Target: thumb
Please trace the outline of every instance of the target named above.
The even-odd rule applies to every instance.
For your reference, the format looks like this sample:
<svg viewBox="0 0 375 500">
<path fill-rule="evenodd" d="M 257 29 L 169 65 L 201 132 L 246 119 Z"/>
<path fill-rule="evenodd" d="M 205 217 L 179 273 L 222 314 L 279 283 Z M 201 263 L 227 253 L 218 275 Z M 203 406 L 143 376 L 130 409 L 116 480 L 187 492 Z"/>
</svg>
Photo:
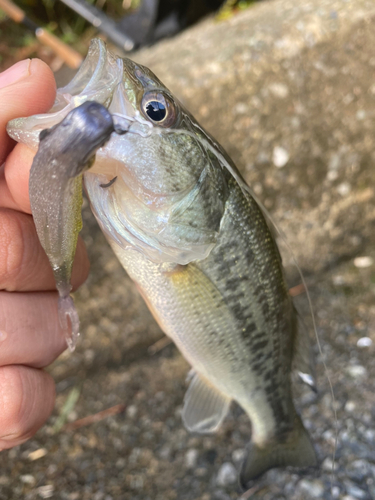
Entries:
<svg viewBox="0 0 375 500">
<path fill-rule="evenodd" d="M 56 89 L 54 77 L 52 72 L 47 65 L 40 60 L 36 59 L 30 60 L 30 59 L 19 62 L 4 72 L 0 74 L 0 165 L 8 154 L 13 142 L 6 133 L 6 125 L 9 120 L 23 116 L 46 112 L 52 105 L 54 101 Z"/>
</svg>

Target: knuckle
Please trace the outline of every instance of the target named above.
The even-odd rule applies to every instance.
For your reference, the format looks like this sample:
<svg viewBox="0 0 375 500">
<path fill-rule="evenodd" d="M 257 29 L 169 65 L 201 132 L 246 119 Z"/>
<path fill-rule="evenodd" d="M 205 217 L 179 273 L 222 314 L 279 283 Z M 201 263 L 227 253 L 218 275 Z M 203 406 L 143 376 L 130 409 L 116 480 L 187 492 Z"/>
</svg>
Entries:
<svg viewBox="0 0 375 500">
<path fill-rule="evenodd" d="M 28 434 L 27 421 L 27 417 L 25 403 L 24 385 L 21 371 L 13 366 L 1 368 L 0 373 L 0 439 L 7 440 L 17 440 Z"/>
<path fill-rule="evenodd" d="M 33 246 L 29 243 L 33 241 L 32 230 L 33 232 L 32 220 L 25 214 L 21 214 L 11 210 L 3 209 L 0 212 L 0 289 L 10 291 L 14 291 L 18 289 L 20 285 L 20 281 L 25 279 L 25 274 L 27 275 L 26 267 L 32 270 L 35 266 L 35 256 L 32 251 Z"/>
<path fill-rule="evenodd" d="M 12 282 L 19 272 L 22 266 L 24 250 L 24 242 L 22 236 L 23 232 L 18 218 L 13 216 L 11 210 L 1 210 L 0 215 L 0 288 L 4 289 L 8 289 Z"/>
</svg>

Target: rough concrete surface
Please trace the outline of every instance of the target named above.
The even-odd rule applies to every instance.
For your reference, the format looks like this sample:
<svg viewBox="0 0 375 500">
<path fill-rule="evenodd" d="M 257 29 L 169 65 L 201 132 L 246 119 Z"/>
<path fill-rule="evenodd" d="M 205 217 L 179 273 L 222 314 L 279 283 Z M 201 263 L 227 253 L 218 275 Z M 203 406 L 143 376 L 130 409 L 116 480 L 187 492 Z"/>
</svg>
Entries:
<svg viewBox="0 0 375 500">
<path fill-rule="evenodd" d="M 151 67 L 228 151 L 248 181 L 286 235 L 309 284 L 321 343 L 321 354 L 317 348 L 318 395 L 296 384 L 296 403 L 313 438 L 321 463 L 319 470 L 301 473 L 291 470 L 269 471 L 244 498 L 265 499 L 375 499 L 375 362 L 373 358 L 375 342 L 375 212 L 374 208 L 375 112 L 375 0 L 276 0 L 260 3 L 220 24 L 210 19 L 171 40 L 135 54 L 134 59 Z M 86 206 L 84 213 L 84 235 L 92 261 L 92 274 L 76 296 L 84 334 L 74 354 L 65 353 L 50 369 L 57 382 L 57 404 L 53 416 L 30 442 L 0 455 L 0 499 L 129 500 L 225 500 L 241 498 L 236 477 L 251 430 L 247 417 L 235 404 L 220 431 L 214 436 L 190 436 L 183 427 L 180 416 L 188 366 L 171 344 L 152 355 L 147 348 L 163 336 L 135 289 L 112 254 Z M 69 423 L 123 403 L 126 411 L 72 430 L 53 431 L 73 388 L 80 391 L 79 399 L 67 415 Z M 309 316 L 303 296 L 298 297 L 304 318 Z M 337 428 L 336 458 L 332 474 L 332 456 Z M 328 376 L 336 396 L 332 406 Z"/>
</svg>

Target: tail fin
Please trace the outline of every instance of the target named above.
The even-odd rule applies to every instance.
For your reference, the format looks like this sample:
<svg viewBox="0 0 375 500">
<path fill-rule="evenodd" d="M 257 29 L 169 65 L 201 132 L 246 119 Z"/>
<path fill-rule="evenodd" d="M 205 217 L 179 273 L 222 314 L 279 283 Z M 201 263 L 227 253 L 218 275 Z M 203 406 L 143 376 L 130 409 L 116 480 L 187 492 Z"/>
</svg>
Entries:
<svg viewBox="0 0 375 500">
<path fill-rule="evenodd" d="M 294 429 L 282 440 L 273 440 L 261 447 L 254 443 L 250 443 L 248 450 L 248 455 L 243 464 L 240 475 L 240 480 L 241 486 L 246 490 L 249 486 L 249 482 L 257 478 L 271 468 L 290 466 L 305 468 L 303 467 L 313 467 L 317 466 L 317 459 L 315 451 L 309 436 L 298 415 L 296 416 Z"/>
</svg>

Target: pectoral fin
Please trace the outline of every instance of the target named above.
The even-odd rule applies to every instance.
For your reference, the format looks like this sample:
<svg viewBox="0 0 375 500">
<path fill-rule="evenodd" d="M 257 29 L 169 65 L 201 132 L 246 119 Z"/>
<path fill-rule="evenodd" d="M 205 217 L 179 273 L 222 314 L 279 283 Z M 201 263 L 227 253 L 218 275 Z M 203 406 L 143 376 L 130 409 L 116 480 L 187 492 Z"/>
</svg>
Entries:
<svg viewBox="0 0 375 500">
<path fill-rule="evenodd" d="M 231 399 L 224 395 L 211 385 L 199 374 L 195 374 L 192 379 L 184 399 L 184 405 L 182 415 L 183 422 L 188 430 L 192 432 L 205 433 L 215 432 L 220 426 L 228 411 L 230 405 Z"/>
</svg>

